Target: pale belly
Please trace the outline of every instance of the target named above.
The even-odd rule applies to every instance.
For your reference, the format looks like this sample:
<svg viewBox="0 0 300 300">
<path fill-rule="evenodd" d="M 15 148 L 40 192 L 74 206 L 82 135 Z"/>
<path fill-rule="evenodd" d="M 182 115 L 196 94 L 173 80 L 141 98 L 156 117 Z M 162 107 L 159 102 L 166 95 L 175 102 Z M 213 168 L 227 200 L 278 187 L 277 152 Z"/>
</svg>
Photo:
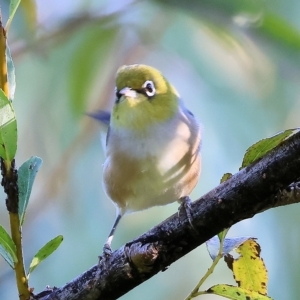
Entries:
<svg viewBox="0 0 300 300">
<path fill-rule="evenodd" d="M 200 153 L 191 148 L 182 153 L 178 151 L 178 146 L 174 148 L 171 144 L 170 148 L 160 154 L 159 158 L 152 156 L 141 158 L 137 158 L 119 153 L 113 157 L 108 157 L 104 165 L 104 186 L 108 195 L 118 207 L 122 214 L 134 211 L 142 210 L 154 206 L 168 204 L 178 200 L 184 196 L 188 196 L 197 183 L 200 171 Z"/>
</svg>

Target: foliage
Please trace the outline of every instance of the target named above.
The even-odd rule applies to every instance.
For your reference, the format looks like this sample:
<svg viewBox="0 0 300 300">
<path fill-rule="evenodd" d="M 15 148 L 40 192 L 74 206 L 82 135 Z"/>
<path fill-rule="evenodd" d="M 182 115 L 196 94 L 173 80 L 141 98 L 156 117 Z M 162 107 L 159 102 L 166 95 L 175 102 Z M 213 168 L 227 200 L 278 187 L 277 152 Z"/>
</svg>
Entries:
<svg viewBox="0 0 300 300">
<path fill-rule="evenodd" d="M 0 147 L 1 173 L 3 177 L 2 184 L 7 195 L 6 204 L 10 221 L 11 237 L 0 224 L 0 254 L 15 272 L 16 283 L 20 300 L 26 300 L 30 298 L 31 290 L 28 285 L 28 279 L 30 274 L 38 265 L 43 260 L 55 251 L 62 241 L 62 236 L 55 238 L 42 247 L 34 257 L 29 269 L 28 275 L 26 277 L 25 268 L 23 262 L 22 226 L 32 187 L 36 174 L 41 164 L 42 160 L 37 157 L 33 157 L 23 164 L 18 171 L 15 170 L 15 157 L 17 146 L 17 123 L 12 102 L 15 90 L 15 73 L 14 66 L 6 40 L 9 28 L 20 2 L 12 0 L 10 4 L 9 17 L 5 28 L 0 24 L 0 63 L 0 84 Z"/>
<path fill-rule="evenodd" d="M 242 163 L 242 167 L 240 168 L 243 168 L 256 161 L 265 155 L 283 141 L 289 137 L 297 132 L 299 132 L 299 128 L 295 129 L 289 129 L 279 133 L 273 136 L 259 141 L 253 145 L 249 148 L 247 150 Z"/>
<path fill-rule="evenodd" d="M 245 299 L 258 300 L 266 300 L 271 298 L 267 296 L 267 271 L 263 262 L 260 256 L 260 246 L 253 238 L 239 237 L 240 238 L 225 239 L 227 229 L 219 241 L 219 247 L 217 255 L 215 257 L 215 241 L 217 238 L 210 239 L 207 243 L 210 255 L 213 259 L 213 263 L 206 273 L 186 299 L 189 300 L 201 295 L 210 294 L 218 295 L 228 299 L 239 300 Z M 236 287 L 224 284 L 219 284 L 212 287 L 205 291 L 199 291 L 200 288 L 209 275 L 212 274 L 217 264 L 223 256 L 229 268 L 232 270 L 234 278 L 239 286 Z M 239 257 L 235 259 L 228 253 L 235 249 L 239 256 Z"/>
</svg>

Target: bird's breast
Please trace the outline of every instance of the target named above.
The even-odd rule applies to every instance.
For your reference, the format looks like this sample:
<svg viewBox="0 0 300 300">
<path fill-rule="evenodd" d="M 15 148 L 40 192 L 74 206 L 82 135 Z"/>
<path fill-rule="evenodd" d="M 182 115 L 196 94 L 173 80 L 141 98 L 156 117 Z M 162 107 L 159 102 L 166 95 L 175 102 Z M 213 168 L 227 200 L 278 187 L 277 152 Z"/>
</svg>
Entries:
<svg viewBox="0 0 300 300">
<path fill-rule="evenodd" d="M 176 201 L 181 197 L 189 194 L 197 182 L 200 169 L 200 157 L 199 153 L 200 139 L 200 134 L 198 124 L 192 122 L 185 117 L 175 121 L 156 126 L 142 135 L 136 135 L 133 133 L 120 130 L 115 132 L 111 130 L 107 152 L 107 158 L 104 165 L 104 184 L 106 191 L 109 196 L 124 212 L 129 211 L 141 210 L 156 205 L 162 205 Z"/>
</svg>

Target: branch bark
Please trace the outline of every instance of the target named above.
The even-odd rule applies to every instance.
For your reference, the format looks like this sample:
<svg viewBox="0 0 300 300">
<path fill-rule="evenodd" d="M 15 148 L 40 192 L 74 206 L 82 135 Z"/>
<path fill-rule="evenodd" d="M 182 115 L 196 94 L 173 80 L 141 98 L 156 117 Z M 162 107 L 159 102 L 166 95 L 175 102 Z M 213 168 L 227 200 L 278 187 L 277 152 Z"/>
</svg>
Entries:
<svg viewBox="0 0 300 300">
<path fill-rule="evenodd" d="M 283 142 L 258 161 L 240 171 L 192 204 L 192 222 L 195 229 L 191 228 L 187 219 L 179 218 L 176 213 L 146 233 L 115 251 L 109 259 L 101 261 L 99 266 L 94 266 L 63 287 L 45 291 L 34 297 L 34 299 L 45 300 L 74 300 L 85 299 L 102 300 L 116 299 L 161 271 L 165 270 L 173 263 L 224 229 L 242 220 L 253 217 L 257 213 L 279 206 L 300 202 L 299 184 L 295 183 L 300 177 L 300 131 Z"/>
</svg>

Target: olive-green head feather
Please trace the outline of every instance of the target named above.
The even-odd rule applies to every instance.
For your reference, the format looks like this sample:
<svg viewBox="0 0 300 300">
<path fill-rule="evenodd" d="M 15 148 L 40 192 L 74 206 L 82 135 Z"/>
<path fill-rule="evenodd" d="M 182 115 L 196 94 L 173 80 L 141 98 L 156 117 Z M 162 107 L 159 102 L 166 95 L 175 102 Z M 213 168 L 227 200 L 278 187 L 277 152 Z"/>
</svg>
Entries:
<svg viewBox="0 0 300 300">
<path fill-rule="evenodd" d="M 116 100 L 112 115 L 112 121 L 111 126 L 120 127 L 136 130 L 142 130 L 154 123 L 166 121 L 172 117 L 178 109 L 179 103 L 179 94 L 175 89 L 156 68 L 145 65 L 134 64 L 136 65 L 121 66 L 116 75 Z"/>
</svg>

